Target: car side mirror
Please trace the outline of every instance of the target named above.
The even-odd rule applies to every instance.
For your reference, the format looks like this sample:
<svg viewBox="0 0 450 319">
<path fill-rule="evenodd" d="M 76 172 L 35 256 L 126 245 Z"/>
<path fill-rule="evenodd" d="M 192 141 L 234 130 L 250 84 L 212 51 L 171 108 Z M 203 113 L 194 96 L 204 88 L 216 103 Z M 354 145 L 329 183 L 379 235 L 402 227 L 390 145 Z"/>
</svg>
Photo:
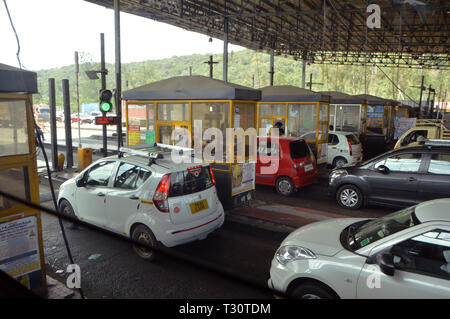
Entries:
<svg viewBox="0 0 450 319">
<path fill-rule="evenodd" d="M 389 172 L 389 168 L 384 165 L 381 165 L 377 167 L 377 171 L 383 174 L 388 174 Z"/>
<path fill-rule="evenodd" d="M 380 269 L 383 273 L 389 276 L 393 276 L 395 271 L 395 267 L 393 263 L 393 256 L 391 253 L 383 252 L 385 253 L 381 253 L 376 256 L 376 262 Z"/>
<path fill-rule="evenodd" d="M 84 187 L 86 185 L 86 181 L 85 181 L 84 177 L 77 179 L 76 182 L 76 186 L 79 187 Z"/>
</svg>

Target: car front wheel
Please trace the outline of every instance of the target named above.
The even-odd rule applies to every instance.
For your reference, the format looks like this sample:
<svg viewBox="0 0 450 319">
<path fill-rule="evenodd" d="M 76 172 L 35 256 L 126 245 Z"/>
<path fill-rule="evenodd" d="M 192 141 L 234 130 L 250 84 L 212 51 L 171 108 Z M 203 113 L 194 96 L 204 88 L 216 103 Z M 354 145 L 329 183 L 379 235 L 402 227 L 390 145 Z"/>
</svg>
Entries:
<svg viewBox="0 0 450 319">
<path fill-rule="evenodd" d="M 291 297 L 294 299 L 337 299 L 337 296 L 321 285 L 312 283 L 306 283 L 299 286 L 292 291 Z"/>
<path fill-rule="evenodd" d="M 353 185 L 345 185 L 340 188 L 339 189 L 337 193 L 336 198 L 340 206 L 350 209 L 359 209 L 362 205 L 363 201 L 363 197 L 362 193 L 359 188 Z"/>
</svg>

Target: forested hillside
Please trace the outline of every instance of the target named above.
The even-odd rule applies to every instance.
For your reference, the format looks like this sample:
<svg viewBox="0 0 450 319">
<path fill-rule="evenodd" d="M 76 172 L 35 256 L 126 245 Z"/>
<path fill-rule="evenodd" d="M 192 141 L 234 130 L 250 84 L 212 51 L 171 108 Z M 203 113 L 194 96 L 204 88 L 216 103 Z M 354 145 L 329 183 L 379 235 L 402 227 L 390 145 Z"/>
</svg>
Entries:
<svg viewBox="0 0 450 319">
<path fill-rule="evenodd" d="M 449 86 L 450 72 L 441 70 L 424 70 L 382 67 L 383 73 L 375 66 L 359 66 L 325 65 L 312 64 L 307 66 L 306 73 L 306 83 L 311 72 L 313 76 L 313 83 L 323 83 L 313 85 L 313 91 L 339 91 L 351 94 L 357 94 L 366 93 L 382 97 L 403 100 L 410 99 L 395 88 L 386 75 L 412 99 L 418 99 L 420 90 L 410 86 L 420 86 L 421 76 L 425 75 L 425 87 L 431 86 L 437 90 L 436 100 L 440 89 L 442 96 L 447 88 L 447 100 L 450 93 Z M 192 67 L 192 74 L 209 76 L 209 66 L 205 63 L 209 58 L 208 54 L 202 55 L 196 54 L 187 56 L 176 56 L 160 60 L 152 60 L 140 62 L 126 63 L 122 64 L 122 87 L 123 91 L 148 83 L 171 77 L 189 74 L 189 67 Z M 258 88 L 269 85 L 269 55 L 251 50 L 241 50 L 229 53 L 229 63 L 228 78 L 230 82 L 246 86 Z M 71 104 L 73 111 L 76 107 L 76 93 L 74 65 L 64 67 L 37 71 L 38 77 L 39 94 L 34 95 L 34 104 L 48 104 L 48 78 L 55 78 L 57 91 L 57 105 L 62 105 L 62 79 L 69 79 L 70 83 Z M 275 56 L 274 85 L 293 85 L 301 87 L 302 83 L 302 62 L 288 57 Z M 94 63 L 89 55 L 80 53 L 80 72 L 79 81 L 80 103 L 89 102 L 97 102 L 100 85 L 100 80 L 90 80 L 83 71 L 88 70 L 100 70 L 100 63 Z M 214 55 L 214 61 L 220 62 L 214 66 L 214 78 L 222 79 L 222 55 Z M 107 64 L 108 73 L 107 80 L 107 87 L 111 89 L 115 87 L 114 64 Z"/>
</svg>

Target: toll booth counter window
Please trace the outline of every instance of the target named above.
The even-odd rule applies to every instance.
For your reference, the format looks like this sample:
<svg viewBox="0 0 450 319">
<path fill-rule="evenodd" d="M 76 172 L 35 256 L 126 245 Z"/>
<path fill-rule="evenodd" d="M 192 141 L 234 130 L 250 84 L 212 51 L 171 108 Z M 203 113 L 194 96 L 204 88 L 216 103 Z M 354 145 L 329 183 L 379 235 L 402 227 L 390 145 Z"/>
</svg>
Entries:
<svg viewBox="0 0 450 319">
<path fill-rule="evenodd" d="M 26 167 L 19 168 L 15 168 L 5 169 L 0 170 L 0 189 L 22 199 L 30 200 L 30 197 L 29 191 L 26 185 L 29 185 L 28 176 Z M 7 198 L 0 195 L 0 210 L 6 210 L 19 205 L 19 203 L 13 201 Z M 10 181 L 14 181 L 13 183 Z"/>
<path fill-rule="evenodd" d="M 360 117 L 360 105 L 336 105 L 336 121 L 335 125 L 334 130 L 338 131 L 353 132 L 359 133 Z"/>
<path fill-rule="evenodd" d="M 158 103 L 157 107 L 158 111 L 158 116 L 157 120 L 159 124 L 158 125 L 159 142 L 166 144 L 175 144 L 175 129 L 178 128 L 189 129 L 188 123 L 190 122 L 189 108 L 189 104 L 185 103 L 175 103 L 171 104 L 165 103 Z M 160 123 L 163 121 L 164 123 Z"/>
<path fill-rule="evenodd" d="M 260 124 L 260 128 L 265 129 L 266 134 L 269 134 L 270 128 L 274 127 L 276 123 L 281 122 L 283 131 L 285 131 L 286 104 L 260 104 L 259 108 Z"/>
<path fill-rule="evenodd" d="M 139 127 L 140 137 L 140 143 L 152 143 L 149 140 L 149 132 L 154 136 L 155 128 L 155 109 L 154 104 L 128 104 L 128 109 L 127 114 L 129 127 L 133 127 L 137 129 L 136 125 Z M 153 140 L 154 143 L 154 137 Z"/>
<path fill-rule="evenodd" d="M 209 135 L 205 136 L 205 131 L 210 128 L 219 129 L 222 133 L 224 139 L 226 135 L 226 130 L 229 126 L 229 103 L 223 102 L 225 103 L 192 103 L 192 119 L 194 127 L 193 130 L 193 134 L 199 128 L 195 127 L 196 123 L 195 121 L 201 121 L 202 144 L 203 148 L 212 141 L 221 137 Z"/>
<path fill-rule="evenodd" d="M 233 113 L 233 122 L 232 124 L 234 129 L 241 128 L 245 131 L 250 128 L 256 129 L 256 104 L 252 103 L 235 103 L 233 106 L 234 115 Z M 250 137 L 245 136 L 245 153 L 247 157 L 250 153 L 249 152 Z M 236 137 L 235 136 L 234 149 L 235 154 L 237 154 L 238 150 L 241 147 Z M 255 153 L 251 155 L 256 155 Z"/>
<path fill-rule="evenodd" d="M 315 132 L 317 128 L 317 104 L 289 104 L 288 109 L 288 136 L 301 136 L 310 133 L 314 133 L 315 137 Z"/>
<path fill-rule="evenodd" d="M 0 100 L 0 156 L 21 155 L 30 153 L 29 147 L 27 123 L 26 103 L 25 100 Z"/>
</svg>

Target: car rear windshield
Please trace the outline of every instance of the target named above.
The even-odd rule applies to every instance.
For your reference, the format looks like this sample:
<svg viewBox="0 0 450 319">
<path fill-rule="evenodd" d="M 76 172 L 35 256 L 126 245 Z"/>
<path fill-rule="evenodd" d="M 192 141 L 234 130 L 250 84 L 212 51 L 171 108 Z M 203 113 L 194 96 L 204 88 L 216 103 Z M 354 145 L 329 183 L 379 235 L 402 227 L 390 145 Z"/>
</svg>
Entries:
<svg viewBox="0 0 450 319">
<path fill-rule="evenodd" d="M 212 181 L 210 173 L 209 166 L 204 167 L 202 166 L 197 166 L 187 169 L 189 170 L 172 173 L 170 179 L 171 183 L 169 193 L 169 197 L 188 195 L 208 189 L 214 185 Z"/>
<path fill-rule="evenodd" d="M 299 140 L 291 142 L 289 146 L 290 148 L 291 157 L 296 159 L 299 158 L 304 158 L 309 156 L 310 152 L 309 148 L 307 144 L 304 140 Z"/>
<path fill-rule="evenodd" d="M 350 135 L 346 135 L 346 137 L 348 141 L 351 145 L 355 145 L 360 144 L 360 142 L 358 138 L 354 135 L 352 134 L 348 134 Z"/>
</svg>

